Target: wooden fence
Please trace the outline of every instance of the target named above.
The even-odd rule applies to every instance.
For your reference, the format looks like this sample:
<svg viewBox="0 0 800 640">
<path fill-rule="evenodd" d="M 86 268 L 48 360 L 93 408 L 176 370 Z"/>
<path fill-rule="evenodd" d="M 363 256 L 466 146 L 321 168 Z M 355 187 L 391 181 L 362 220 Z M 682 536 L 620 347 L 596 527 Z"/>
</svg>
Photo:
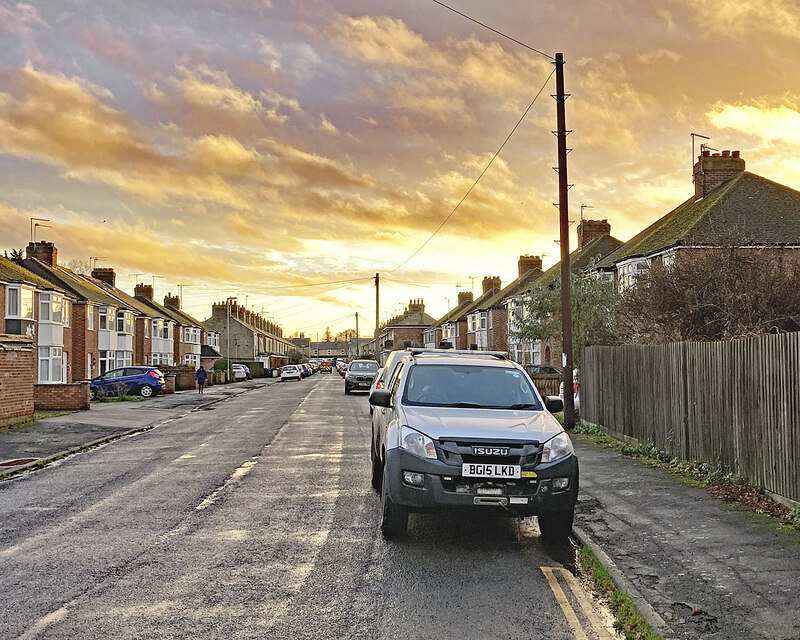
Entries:
<svg viewBox="0 0 800 640">
<path fill-rule="evenodd" d="M 719 464 L 748 481 L 782 497 L 800 502 L 800 334 L 794 333 L 725 342 L 701 343 L 686 342 L 660 346 L 589 347 L 581 374 L 581 418 L 643 442 L 648 442 L 676 457 Z"/>
</svg>

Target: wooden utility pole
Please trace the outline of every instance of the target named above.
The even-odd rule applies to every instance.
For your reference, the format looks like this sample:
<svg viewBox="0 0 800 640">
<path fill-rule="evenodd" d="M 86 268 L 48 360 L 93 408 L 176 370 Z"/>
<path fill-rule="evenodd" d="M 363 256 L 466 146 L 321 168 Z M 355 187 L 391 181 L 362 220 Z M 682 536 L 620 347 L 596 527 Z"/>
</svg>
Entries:
<svg viewBox="0 0 800 640">
<path fill-rule="evenodd" d="M 566 128 L 565 103 L 567 97 L 564 85 L 564 64 L 563 53 L 556 53 L 555 60 L 557 116 L 557 137 L 559 192 L 560 250 L 561 258 L 561 287 L 562 353 L 564 401 L 564 426 L 568 429 L 574 428 L 575 422 L 573 379 L 573 348 L 570 282 L 569 218 L 568 197 L 567 149 L 566 138 L 569 132 Z"/>
<path fill-rule="evenodd" d="M 360 356 L 359 355 L 359 342 L 358 338 L 359 334 L 358 325 L 358 320 L 359 316 L 358 312 L 355 313 L 355 317 L 356 349 L 356 357 Z"/>
<path fill-rule="evenodd" d="M 380 282 L 379 273 L 376 273 L 374 281 L 376 290 L 375 297 L 375 329 L 376 349 L 376 353 L 378 347 L 377 343 L 379 328 L 379 292 Z"/>
</svg>

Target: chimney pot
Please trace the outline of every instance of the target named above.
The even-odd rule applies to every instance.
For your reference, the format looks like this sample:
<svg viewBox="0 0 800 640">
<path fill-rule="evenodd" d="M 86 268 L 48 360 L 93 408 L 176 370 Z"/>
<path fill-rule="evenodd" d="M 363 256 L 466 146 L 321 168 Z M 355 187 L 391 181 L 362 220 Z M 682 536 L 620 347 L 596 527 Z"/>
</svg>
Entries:
<svg viewBox="0 0 800 640">
<path fill-rule="evenodd" d="M 92 277 L 105 283 L 112 287 L 115 287 L 115 280 L 116 276 L 113 268 L 93 268 L 91 275 Z"/>
<path fill-rule="evenodd" d="M 134 293 L 135 297 L 140 297 L 152 302 L 153 300 L 153 286 L 142 283 L 135 285 Z"/>
<path fill-rule="evenodd" d="M 170 292 L 169 294 L 165 296 L 164 301 L 164 306 L 176 310 L 180 310 L 180 296 L 172 296 Z"/>
<path fill-rule="evenodd" d="M 706 196 L 712 191 L 745 171 L 745 161 L 740 156 L 739 150 L 731 152 L 726 150 L 719 154 L 707 155 L 705 151 L 694 166 L 693 173 L 695 188 L 695 197 L 700 198 Z"/>
<path fill-rule="evenodd" d="M 520 277 L 530 270 L 535 270 L 542 271 L 542 257 L 533 255 L 521 255 L 518 262 L 518 274 Z"/>
<path fill-rule="evenodd" d="M 54 267 L 57 266 L 57 250 L 52 242 L 42 241 L 36 243 L 30 242 L 26 248 L 26 258 L 35 258 L 46 264 Z"/>
<path fill-rule="evenodd" d="M 578 234 L 578 249 L 582 248 L 597 238 L 611 233 L 611 227 L 606 218 L 602 220 L 583 220 L 579 223 Z"/>
<path fill-rule="evenodd" d="M 458 299 L 458 305 L 468 302 L 473 302 L 473 293 L 470 291 L 465 291 L 463 292 L 458 292 L 457 301 Z"/>
</svg>

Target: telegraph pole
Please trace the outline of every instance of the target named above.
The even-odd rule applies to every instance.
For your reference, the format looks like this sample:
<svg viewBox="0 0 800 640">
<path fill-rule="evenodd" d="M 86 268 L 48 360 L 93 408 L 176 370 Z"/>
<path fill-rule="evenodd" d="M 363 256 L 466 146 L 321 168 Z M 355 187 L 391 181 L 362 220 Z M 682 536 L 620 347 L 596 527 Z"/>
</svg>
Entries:
<svg viewBox="0 0 800 640">
<path fill-rule="evenodd" d="M 559 192 L 560 250 L 561 256 L 561 283 L 562 355 L 564 395 L 564 426 L 568 429 L 574 428 L 575 424 L 573 378 L 573 346 L 570 289 L 570 270 L 568 191 L 567 154 L 566 138 L 569 132 L 566 128 L 565 103 L 567 97 L 564 86 L 564 64 L 563 53 L 556 53 L 555 60 L 556 86 L 557 118 L 557 137 Z"/>
<path fill-rule="evenodd" d="M 359 316 L 358 312 L 355 313 L 355 317 L 356 349 L 356 357 L 360 356 L 359 355 L 359 342 L 358 338 L 359 334 L 358 327 L 358 320 Z"/>
<path fill-rule="evenodd" d="M 379 273 L 376 273 L 374 278 L 376 291 L 375 296 L 375 329 L 376 349 L 377 353 L 377 343 L 379 328 L 379 292 L 380 282 Z"/>
</svg>

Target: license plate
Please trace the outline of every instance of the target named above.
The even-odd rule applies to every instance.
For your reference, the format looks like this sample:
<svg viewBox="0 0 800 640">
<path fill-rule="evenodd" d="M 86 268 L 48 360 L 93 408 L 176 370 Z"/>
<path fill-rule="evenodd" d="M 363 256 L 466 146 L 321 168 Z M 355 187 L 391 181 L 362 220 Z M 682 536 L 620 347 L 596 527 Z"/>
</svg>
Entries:
<svg viewBox="0 0 800 640">
<path fill-rule="evenodd" d="M 498 478 L 506 478 L 517 479 L 521 477 L 521 467 L 517 465 L 487 464 L 481 463 L 462 463 L 462 476 L 467 477 Z"/>
</svg>

